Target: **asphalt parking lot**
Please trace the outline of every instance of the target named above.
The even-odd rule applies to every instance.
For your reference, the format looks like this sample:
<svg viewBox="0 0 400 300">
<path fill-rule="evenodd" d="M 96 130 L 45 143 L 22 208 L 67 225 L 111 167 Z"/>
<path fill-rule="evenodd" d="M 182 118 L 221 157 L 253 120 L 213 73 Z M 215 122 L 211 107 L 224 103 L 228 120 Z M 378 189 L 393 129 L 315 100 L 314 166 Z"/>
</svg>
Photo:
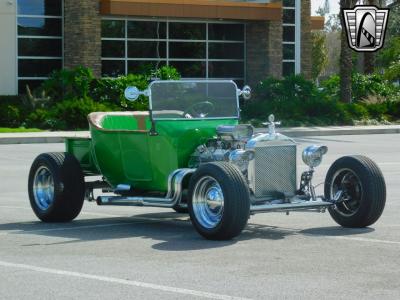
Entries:
<svg viewBox="0 0 400 300">
<path fill-rule="evenodd" d="M 11 145 L 0 145 L 0 299 L 202 299 L 235 299 L 239 298 L 256 299 L 400 299 L 400 135 L 365 135 L 361 136 L 337 136 L 297 139 L 300 144 L 299 150 L 310 143 L 323 143 L 330 147 L 322 165 L 318 168 L 316 182 L 322 182 L 329 165 L 338 157 L 349 154 L 366 154 L 378 163 L 385 176 L 388 196 L 386 208 L 380 220 L 368 229 L 344 229 L 336 225 L 327 213 L 291 213 L 288 217 L 283 213 L 271 213 L 252 216 L 246 229 L 239 238 L 226 242 L 206 241 L 195 232 L 187 216 L 163 209 L 132 207 L 98 207 L 92 203 L 85 203 L 82 214 L 72 223 L 60 224 L 45 224 L 38 221 L 30 209 L 27 193 L 27 177 L 31 162 L 40 152 L 63 151 L 63 144 Z M 298 152 L 300 170 L 305 169 Z"/>
</svg>

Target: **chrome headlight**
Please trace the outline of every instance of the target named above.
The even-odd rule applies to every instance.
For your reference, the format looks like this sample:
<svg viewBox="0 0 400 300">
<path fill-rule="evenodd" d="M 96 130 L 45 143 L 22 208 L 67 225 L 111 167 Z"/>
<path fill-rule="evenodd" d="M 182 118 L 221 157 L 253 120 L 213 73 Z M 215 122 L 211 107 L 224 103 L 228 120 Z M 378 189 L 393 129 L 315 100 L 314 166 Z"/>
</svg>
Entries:
<svg viewBox="0 0 400 300">
<path fill-rule="evenodd" d="M 304 149 L 302 156 L 303 162 L 307 165 L 312 168 L 319 166 L 321 164 L 323 155 L 327 154 L 328 148 L 325 146 L 321 146 L 313 145 Z"/>
</svg>

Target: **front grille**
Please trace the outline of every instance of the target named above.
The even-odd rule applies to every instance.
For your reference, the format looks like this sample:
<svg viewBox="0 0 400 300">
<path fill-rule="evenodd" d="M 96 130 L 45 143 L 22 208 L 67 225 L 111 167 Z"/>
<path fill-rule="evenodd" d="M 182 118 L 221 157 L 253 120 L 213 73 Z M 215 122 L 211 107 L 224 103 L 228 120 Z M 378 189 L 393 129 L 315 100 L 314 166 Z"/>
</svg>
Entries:
<svg viewBox="0 0 400 300">
<path fill-rule="evenodd" d="M 296 188 L 296 145 L 292 144 L 287 145 L 277 145 L 258 147 L 255 148 L 255 157 L 249 170 L 250 185 L 256 197 L 278 197 L 283 194 L 290 195 L 294 195 Z"/>
</svg>

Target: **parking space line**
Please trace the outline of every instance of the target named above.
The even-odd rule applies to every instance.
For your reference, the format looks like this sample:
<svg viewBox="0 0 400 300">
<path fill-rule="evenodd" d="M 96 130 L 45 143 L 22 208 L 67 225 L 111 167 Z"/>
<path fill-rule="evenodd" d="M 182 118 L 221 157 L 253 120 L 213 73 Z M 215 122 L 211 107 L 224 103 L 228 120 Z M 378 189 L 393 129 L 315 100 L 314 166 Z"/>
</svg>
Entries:
<svg viewBox="0 0 400 300">
<path fill-rule="evenodd" d="M 359 237 L 338 236 L 325 236 L 326 238 L 339 239 L 346 240 L 350 240 L 364 242 L 376 243 L 389 244 L 393 244 L 400 245 L 400 241 L 396 241 L 384 240 L 367 238 Z"/>
<path fill-rule="evenodd" d="M 0 261 L 0 266 L 4 267 L 21 269 L 31 271 L 50 274 L 55 275 L 63 276 L 80 278 L 105 282 L 148 289 L 178 294 L 181 294 L 189 296 L 193 296 L 210 299 L 230 300 L 249 299 L 247 298 L 234 297 L 232 296 L 212 293 L 194 290 L 174 287 L 149 283 L 131 280 L 104 276 L 93 275 L 84 273 L 76 272 L 54 269 L 47 268 L 24 264 L 12 263 L 4 261 Z"/>
</svg>

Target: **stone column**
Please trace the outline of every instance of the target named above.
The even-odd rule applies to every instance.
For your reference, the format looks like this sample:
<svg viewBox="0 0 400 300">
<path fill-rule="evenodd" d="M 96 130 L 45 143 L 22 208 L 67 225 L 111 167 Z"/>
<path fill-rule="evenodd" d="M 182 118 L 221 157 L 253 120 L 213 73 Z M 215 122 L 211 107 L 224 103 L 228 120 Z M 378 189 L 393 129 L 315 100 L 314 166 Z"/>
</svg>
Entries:
<svg viewBox="0 0 400 300">
<path fill-rule="evenodd" d="M 266 22 L 249 22 L 246 26 L 246 65 L 247 83 L 254 87 L 261 80 L 269 76 L 280 78 L 282 75 L 282 25 L 281 21 L 270 21 Z"/>
<path fill-rule="evenodd" d="M 301 72 L 306 79 L 311 79 L 312 67 L 312 60 L 311 55 L 312 49 L 311 26 L 311 0 L 301 0 Z"/>
<path fill-rule="evenodd" d="M 101 17 L 99 13 L 100 0 L 64 0 L 64 64 L 65 68 L 73 68 L 79 66 L 90 67 L 96 77 L 101 77 Z"/>
</svg>

